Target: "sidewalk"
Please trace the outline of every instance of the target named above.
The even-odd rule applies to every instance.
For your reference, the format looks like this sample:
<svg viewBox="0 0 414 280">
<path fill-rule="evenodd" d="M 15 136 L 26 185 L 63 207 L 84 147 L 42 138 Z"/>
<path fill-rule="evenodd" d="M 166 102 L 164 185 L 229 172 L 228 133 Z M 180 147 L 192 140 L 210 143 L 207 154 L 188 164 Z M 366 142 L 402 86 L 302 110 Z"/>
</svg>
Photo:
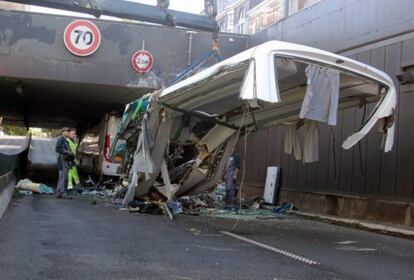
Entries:
<svg viewBox="0 0 414 280">
<path fill-rule="evenodd" d="M 326 215 L 319 214 L 309 213 L 298 211 L 288 211 L 297 216 L 310 219 L 317 220 L 329 223 L 336 224 L 344 226 L 357 228 L 370 231 L 388 235 L 396 236 L 409 239 L 414 239 L 414 227 L 401 226 L 393 224 L 377 223 L 372 221 L 362 220 L 349 219 Z"/>
</svg>

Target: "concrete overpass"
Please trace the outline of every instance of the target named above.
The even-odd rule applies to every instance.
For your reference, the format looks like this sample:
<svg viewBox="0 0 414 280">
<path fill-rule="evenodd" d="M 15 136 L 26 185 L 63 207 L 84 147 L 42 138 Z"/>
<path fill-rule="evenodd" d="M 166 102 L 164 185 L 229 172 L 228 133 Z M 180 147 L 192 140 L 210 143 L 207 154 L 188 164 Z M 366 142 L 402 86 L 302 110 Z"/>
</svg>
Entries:
<svg viewBox="0 0 414 280">
<path fill-rule="evenodd" d="M 65 125 L 89 127 L 94 124 L 105 113 L 113 110 L 149 91 L 159 88 L 188 66 L 189 42 L 187 29 L 117 21 L 92 20 L 100 30 L 102 37 L 99 49 L 89 57 L 76 57 L 66 49 L 63 38 L 64 29 L 76 18 L 71 17 L 0 10 L 0 112 L 5 118 L 5 122 L 24 124 L 35 127 L 57 127 Z M 131 55 L 141 48 L 145 41 L 145 49 L 151 52 L 154 57 L 154 65 L 147 75 L 138 74 L 131 66 Z M 246 49 L 247 38 L 239 35 L 221 35 L 221 53 L 224 59 Z M 212 34 L 205 32 L 198 32 L 193 36 L 191 59 L 197 59 L 212 48 Z"/>
</svg>

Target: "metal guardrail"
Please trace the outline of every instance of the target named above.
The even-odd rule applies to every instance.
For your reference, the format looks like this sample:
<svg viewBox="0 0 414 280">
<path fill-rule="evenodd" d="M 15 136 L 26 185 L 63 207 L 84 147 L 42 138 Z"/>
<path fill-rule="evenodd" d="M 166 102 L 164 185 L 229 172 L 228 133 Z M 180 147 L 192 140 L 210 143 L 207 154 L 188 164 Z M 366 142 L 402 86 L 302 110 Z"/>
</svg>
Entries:
<svg viewBox="0 0 414 280">
<path fill-rule="evenodd" d="M 0 177 L 0 219 L 2 218 L 12 198 L 14 187 L 16 183 L 16 177 L 15 172 L 8 172 Z"/>
<path fill-rule="evenodd" d="M 9 172 L 5 174 L 0 176 L 0 195 L 8 186 L 9 188 L 10 184 L 14 182 L 16 178 L 14 172 Z"/>
<path fill-rule="evenodd" d="M 10 172 L 15 172 L 16 177 L 20 177 L 24 172 L 27 165 L 28 159 L 28 155 L 30 147 L 31 141 L 31 133 L 26 138 L 26 139 L 20 150 L 15 154 L 5 154 L 0 152 L 0 176 L 1 176 Z"/>
</svg>

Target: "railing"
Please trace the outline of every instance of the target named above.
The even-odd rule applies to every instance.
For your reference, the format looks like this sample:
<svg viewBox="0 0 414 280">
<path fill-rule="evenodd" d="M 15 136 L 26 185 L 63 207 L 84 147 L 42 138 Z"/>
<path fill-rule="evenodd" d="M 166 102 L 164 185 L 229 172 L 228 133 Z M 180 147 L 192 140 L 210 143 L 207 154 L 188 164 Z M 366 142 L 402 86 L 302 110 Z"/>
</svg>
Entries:
<svg viewBox="0 0 414 280">
<path fill-rule="evenodd" d="M 13 171 L 18 178 L 23 174 L 27 165 L 28 157 L 28 153 L 30 148 L 31 138 L 31 134 L 28 134 L 22 144 L 20 149 L 16 150 L 11 153 L 0 152 L 0 176 Z"/>
<path fill-rule="evenodd" d="M 10 185 L 15 183 L 15 176 L 13 172 L 9 172 L 5 174 L 0 176 L 0 195 L 6 188 L 10 186 Z"/>
<path fill-rule="evenodd" d="M 2 218 L 11 201 L 13 194 L 14 187 L 16 183 L 16 177 L 14 172 L 8 172 L 0 177 L 0 219 Z"/>
</svg>

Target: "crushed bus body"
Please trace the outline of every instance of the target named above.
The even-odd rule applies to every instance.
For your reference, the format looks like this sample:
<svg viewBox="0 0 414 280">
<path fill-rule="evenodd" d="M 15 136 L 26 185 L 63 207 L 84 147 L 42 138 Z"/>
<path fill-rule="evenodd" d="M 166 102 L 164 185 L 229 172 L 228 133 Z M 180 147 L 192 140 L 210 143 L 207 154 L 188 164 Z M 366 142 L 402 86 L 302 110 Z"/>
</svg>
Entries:
<svg viewBox="0 0 414 280">
<path fill-rule="evenodd" d="M 342 148 L 349 149 L 356 144 L 379 122 L 383 136 L 383 149 L 386 153 L 392 149 L 395 129 L 393 115 L 396 105 L 396 90 L 391 78 L 383 72 L 367 65 L 332 53 L 309 47 L 277 41 L 269 41 L 218 63 L 190 77 L 167 88 L 151 93 L 128 105 L 118 128 L 118 138 L 127 141 L 123 156 L 124 203 L 128 203 L 135 197 L 145 196 L 154 187 L 168 199 L 188 194 L 195 194 L 212 189 L 221 179 L 228 159 L 232 153 L 239 137 L 261 128 L 282 125 L 293 127 L 285 140 L 285 147 L 299 159 L 303 158 L 303 163 L 317 161 L 317 123 L 326 123 L 332 126 L 336 124 L 336 115 L 338 110 L 375 103 L 375 108 L 367 116 L 362 126 L 344 141 Z M 297 155 L 295 134 L 302 126 L 310 136 L 303 148 L 303 154 Z"/>
</svg>

